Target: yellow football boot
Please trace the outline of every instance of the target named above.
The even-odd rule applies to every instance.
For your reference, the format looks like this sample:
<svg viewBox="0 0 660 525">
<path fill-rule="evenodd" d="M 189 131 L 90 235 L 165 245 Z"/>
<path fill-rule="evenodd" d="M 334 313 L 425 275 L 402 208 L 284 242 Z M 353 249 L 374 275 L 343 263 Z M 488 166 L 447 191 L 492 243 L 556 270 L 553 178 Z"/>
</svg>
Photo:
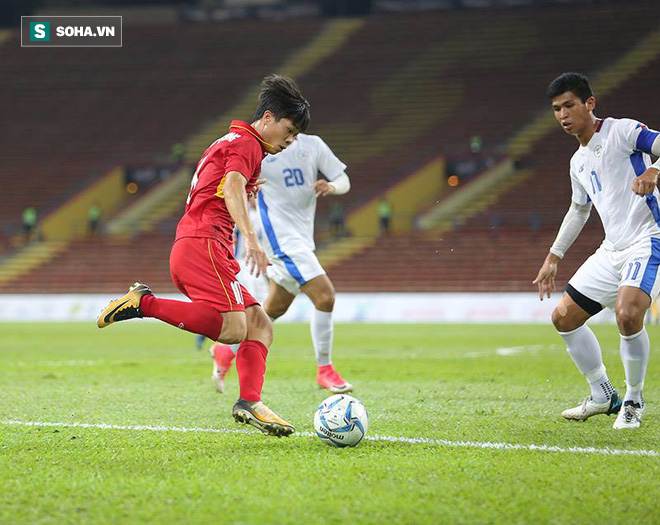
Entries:
<svg viewBox="0 0 660 525">
<path fill-rule="evenodd" d="M 284 436 L 288 436 L 295 432 L 294 426 L 281 418 L 271 410 L 261 401 L 253 402 L 249 402 L 239 398 L 233 408 L 232 413 L 234 418 L 237 422 L 254 426 L 265 434 L 279 437 Z"/>
<path fill-rule="evenodd" d="M 128 293 L 122 297 L 111 301 L 101 313 L 97 320 L 97 327 L 103 328 L 115 322 L 130 319 L 143 317 L 140 307 L 140 302 L 143 296 L 148 295 L 153 295 L 149 287 L 139 282 L 135 282 L 129 289 Z"/>
</svg>

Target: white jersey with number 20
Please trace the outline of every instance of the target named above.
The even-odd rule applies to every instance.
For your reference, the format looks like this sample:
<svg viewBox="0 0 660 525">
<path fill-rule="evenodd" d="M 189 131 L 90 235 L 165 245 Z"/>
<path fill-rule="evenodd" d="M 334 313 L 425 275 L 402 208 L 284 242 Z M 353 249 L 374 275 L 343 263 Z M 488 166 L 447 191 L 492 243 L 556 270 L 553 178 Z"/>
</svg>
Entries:
<svg viewBox="0 0 660 525">
<path fill-rule="evenodd" d="M 268 155 L 262 162 L 262 176 L 267 182 L 261 186 L 258 196 L 258 202 L 261 220 L 266 237 L 276 255 L 305 250 L 314 250 L 314 223 L 317 199 L 313 185 L 321 172 L 330 182 L 345 172 L 346 165 L 338 159 L 321 138 L 313 135 L 299 134 L 294 142 L 283 151 L 275 155 Z"/>
</svg>

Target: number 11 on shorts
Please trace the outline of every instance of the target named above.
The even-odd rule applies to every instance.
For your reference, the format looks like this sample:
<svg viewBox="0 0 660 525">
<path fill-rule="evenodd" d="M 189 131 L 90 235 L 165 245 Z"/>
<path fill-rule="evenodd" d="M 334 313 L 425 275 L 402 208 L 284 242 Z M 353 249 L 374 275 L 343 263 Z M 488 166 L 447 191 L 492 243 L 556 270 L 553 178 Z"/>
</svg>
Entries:
<svg viewBox="0 0 660 525">
<path fill-rule="evenodd" d="M 638 261 L 630 263 L 629 264 L 625 280 L 627 280 L 631 277 L 631 273 L 632 271 L 632 280 L 634 281 L 636 280 L 638 275 L 641 268 L 641 263 Z M 633 273 L 633 268 L 634 268 L 634 272 Z"/>
</svg>

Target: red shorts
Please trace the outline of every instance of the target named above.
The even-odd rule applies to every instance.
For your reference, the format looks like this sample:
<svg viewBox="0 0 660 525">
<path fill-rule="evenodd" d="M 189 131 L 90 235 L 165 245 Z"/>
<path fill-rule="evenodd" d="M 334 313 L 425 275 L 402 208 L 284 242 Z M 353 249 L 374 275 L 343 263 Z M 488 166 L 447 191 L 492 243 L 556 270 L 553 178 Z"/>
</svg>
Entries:
<svg viewBox="0 0 660 525">
<path fill-rule="evenodd" d="M 170 256 L 170 274 L 173 281 L 179 290 L 193 301 L 208 303 L 220 312 L 236 312 L 245 311 L 246 307 L 259 304 L 251 295 L 238 281 L 236 277 L 240 270 L 240 266 L 231 252 L 218 241 L 210 238 L 192 237 L 183 237 L 174 242 Z"/>
</svg>

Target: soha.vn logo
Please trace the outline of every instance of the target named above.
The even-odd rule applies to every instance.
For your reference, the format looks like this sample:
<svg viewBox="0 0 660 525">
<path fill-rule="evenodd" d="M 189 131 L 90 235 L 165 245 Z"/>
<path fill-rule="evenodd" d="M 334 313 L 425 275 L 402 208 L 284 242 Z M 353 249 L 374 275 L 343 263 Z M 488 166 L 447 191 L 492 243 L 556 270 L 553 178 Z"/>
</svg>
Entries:
<svg viewBox="0 0 660 525">
<path fill-rule="evenodd" d="M 50 41 L 50 22 L 30 22 L 30 41 Z"/>
</svg>

